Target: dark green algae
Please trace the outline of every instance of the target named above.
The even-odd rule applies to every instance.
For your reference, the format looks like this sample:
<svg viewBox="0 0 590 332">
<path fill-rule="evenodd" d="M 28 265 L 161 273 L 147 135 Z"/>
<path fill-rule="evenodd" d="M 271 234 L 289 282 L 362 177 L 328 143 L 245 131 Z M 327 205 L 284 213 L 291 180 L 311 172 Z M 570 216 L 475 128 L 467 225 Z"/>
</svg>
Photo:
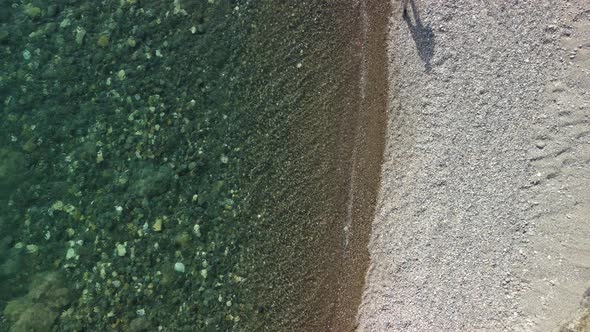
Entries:
<svg viewBox="0 0 590 332">
<path fill-rule="evenodd" d="M 337 203 L 329 180 L 336 172 L 338 126 L 330 126 L 340 110 L 332 100 L 345 93 L 338 81 L 344 79 L 346 60 L 338 15 L 343 2 L 223 1 L 70 0 L 57 2 L 0 0 L 0 308 L 4 313 L 0 331 L 154 331 L 211 331 L 298 330 L 303 326 L 321 326 L 327 310 L 311 295 L 330 281 L 329 265 L 334 252 L 322 250 L 334 227 L 332 222 L 318 218 Z M 60 285 L 58 295 L 31 296 L 39 282 L 48 278 Z M 31 316 L 31 308 L 46 308 Z"/>
</svg>

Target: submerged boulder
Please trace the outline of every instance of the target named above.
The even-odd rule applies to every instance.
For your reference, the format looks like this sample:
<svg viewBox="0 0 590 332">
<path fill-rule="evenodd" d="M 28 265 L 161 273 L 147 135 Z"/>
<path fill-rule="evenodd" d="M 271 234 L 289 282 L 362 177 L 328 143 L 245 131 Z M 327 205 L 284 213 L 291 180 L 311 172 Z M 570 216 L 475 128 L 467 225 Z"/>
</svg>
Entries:
<svg viewBox="0 0 590 332">
<path fill-rule="evenodd" d="M 25 169 L 26 165 L 23 153 L 4 148 L 0 148 L 0 197 L 7 195 L 12 191 L 17 183 L 21 181 L 25 173 Z"/>
<path fill-rule="evenodd" d="M 11 323 L 10 332 L 37 332 L 50 331 L 52 326 L 64 307 L 70 303 L 71 299 L 71 295 L 70 291 L 66 286 L 59 273 L 53 272 L 39 274 L 34 278 L 28 293 L 25 296 L 9 301 L 4 310 L 4 316 Z"/>
<path fill-rule="evenodd" d="M 151 197 L 158 196 L 166 192 L 171 186 L 174 180 L 174 176 L 175 174 L 172 169 L 167 166 L 160 166 L 148 165 L 140 170 L 134 177 L 131 187 L 132 193 L 141 197 Z"/>
</svg>

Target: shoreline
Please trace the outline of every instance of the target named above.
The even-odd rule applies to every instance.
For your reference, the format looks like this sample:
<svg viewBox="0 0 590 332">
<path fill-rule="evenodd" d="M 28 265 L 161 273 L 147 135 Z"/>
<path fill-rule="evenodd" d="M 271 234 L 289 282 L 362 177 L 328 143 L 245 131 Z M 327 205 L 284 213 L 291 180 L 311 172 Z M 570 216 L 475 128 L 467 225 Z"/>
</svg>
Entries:
<svg viewBox="0 0 590 332">
<path fill-rule="evenodd" d="M 251 262 L 262 261 L 268 262 L 251 282 L 257 285 L 253 291 L 269 313 L 260 327 L 272 326 L 272 330 L 289 330 L 295 327 L 308 331 L 323 330 L 345 331 L 354 330 L 356 312 L 360 300 L 368 259 L 367 245 L 379 180 L 385 125 L 385 71 L 381 69 L 386 64 L 385 37 L 386 20 L 380 15 L 383 5 L 366 7 L 369 26 L 367 37 L 360 34 L 360 3 L 335 1 L 327 5 L 304 9 L 297 5 L 276 5 L 267 12 L 294 13 L 306 18 L 300 26 L 288 29 L 275 17 L 262 30 L 261 41 L 253 40 L 253 45 L 262 44 L 267 36 L 284 35 L 284 41 L 275 43 L 277 50 L 265 57 L 269 69 L 265 81 L 278 83 L 270 95 L 262 88 L 260 94 L 266 105 L 282 105 L 286 99 L 293 109 L 278 131 L 274 124 L 260 130 L 285 134 L 284 145 L 256 144 L 265 147 L 264 156 L 279 156 L 280 160 L 266 161 L 278 172 L 259 182 L 258 187 L 273 196 L 261 196 L 259 202 L 267 202 L 271 222 L 260 228 L 265 233 L 260 240 L 260 247 L 252 251 Z M 304 55 L 296 61 L 293 75 L 285 75 L 283 52 L 290 53 L 291 44 L 306 45 Z M 360 84 L 362 75 L 367 75 L 366 88 Z M 298 36 L 295 30 L 306 31 L 306 35 Z M 365 74 L 360 66 L 364 62 L 369 65 L 364 67 Z M 366 95 L 362 99 L 361 92 L 364 88 Z M 304 22 L 316 22 L 310 27 Z M 257 167 L 254 159 L 252 169 Z"/>
<path fill-rule="evenodd" d="M 360 103 L 350 109 L 351 115 L 356 113 L 350 146 L 351 154 L 351 164 L 347 190 L 346 217 L 342 231 L 341 261 L 338 276 L 339 291 L 331 319 L 327 329 L 331 331 L 353 331 L 356 327 L 356 317 L 361 300 L 365 276 L 370 260 L 367 244 L 368 245 L 378 192 L 380 185 L 381 167 L 385 142 L 387 91 L 387 67 L 386 40 L 390 3 L 379 3 L 363 0 L 359 1 L 360 30 L 360 62 L 357 91 Z"/>
<path fill-rule="evenodd" d="M 273 199 L 281 204 L 272 207 L 272 220 L 280 222 L 265 229 L 269 241 L 264 241 L 268 254 L 257 259 L 273 258 L 272 266 L 278 266 L 270 280 L 280 280 L 282 284 L 271 283 L 274 290 L 256 292 L 278 300 L 260 299 L 273 305 L 270 321 L 275 330 L 289 330 L 294 327 L 308 331 L 353 331 L 356 327 L 356 317 L 360 303 L 369 261 L 368 243 L 379 186 L 385 138 L 387 94 L 387 62 L 386 43 L 389 3 L 379 4 L 366 1 L 336 1 L 329 6 L 316 8 L 318 17 L 309 49 L 292 81 L 284 80 L 278 93 L 270 98 L 287 99 L 298 98 L 297 109 L 285 123 L 288 136 L 281 178 L 286 180 L 286 194 Z M 285 250 L 270 251 L 271 248 L 280 248 L 280 243 L 289 247 Z"/>
</svg>

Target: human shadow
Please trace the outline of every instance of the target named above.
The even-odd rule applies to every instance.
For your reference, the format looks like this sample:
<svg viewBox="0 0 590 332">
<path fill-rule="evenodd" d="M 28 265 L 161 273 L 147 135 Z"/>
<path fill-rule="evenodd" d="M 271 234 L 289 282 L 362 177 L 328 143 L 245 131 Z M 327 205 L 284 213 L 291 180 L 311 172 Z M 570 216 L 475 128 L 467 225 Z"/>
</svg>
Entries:
<svg viewBox="0 0 590 332">
<path fill-rule="evenodd" d="M 415 41 L 419 56 L 424 63 L 426 72 L 430 72 L 432 68 L 431 61 L 434 53 L 435 43 L 435 36 L 432 28 L 428 25 L 424 26 L 421 21 L 417 7 L 414 0 L 409 0 L 410 5 L 413 18 L 413 23 L 408 12 L 407 8 L 404 8 L 403 18 L 406 22 L 410 30 L 413 40 Z"/>
</svg>

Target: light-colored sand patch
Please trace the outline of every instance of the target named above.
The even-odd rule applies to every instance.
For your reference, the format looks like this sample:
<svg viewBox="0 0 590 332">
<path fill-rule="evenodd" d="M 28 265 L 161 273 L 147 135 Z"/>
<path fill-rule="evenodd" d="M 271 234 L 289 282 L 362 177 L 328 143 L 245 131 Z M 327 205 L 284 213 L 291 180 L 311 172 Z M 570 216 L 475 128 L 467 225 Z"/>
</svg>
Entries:
<svg viewBox="0 0 590 332">
<path fill-rule="evenodd" d="M 590 170 L 589 49 L 585 24 L 590 8 L 588 1 L 444 1 L 416 0 L 415 13 L 403 20 L 396 1 L 390 24 L 389 49 L 390 83 L 389 120 L 380 194 L 370 244 L 371 262 L 358 318 L 358 331 L 549 331 L 558 329 L 579 314 L 584 291 L 590 286 Z"/>
<path fill-rule="evenodd" d="M 562 65 L 556 73 L 556 79 L 547 82 L 543 98 L 544 106 L 535 119 L 534 126 L 536 133 L 535 146 L 528 152 L 536 173 L 533 181 L 538 191 L 531 210 L 534 217 L 533 226 L 529 234 L 530 244 L 524 276 L 530 282 L 521 300 L 524 315 L 529 321 L 531 329 L 541 331 L 554 331 L 584 315 L 584 292 L 590 288 L 590 4 L 586 1 L 576 1 L 559 5 L 560 18 L 548 30 L 556 39 L 560 48 L 559 55 Z"/>
</svg>

